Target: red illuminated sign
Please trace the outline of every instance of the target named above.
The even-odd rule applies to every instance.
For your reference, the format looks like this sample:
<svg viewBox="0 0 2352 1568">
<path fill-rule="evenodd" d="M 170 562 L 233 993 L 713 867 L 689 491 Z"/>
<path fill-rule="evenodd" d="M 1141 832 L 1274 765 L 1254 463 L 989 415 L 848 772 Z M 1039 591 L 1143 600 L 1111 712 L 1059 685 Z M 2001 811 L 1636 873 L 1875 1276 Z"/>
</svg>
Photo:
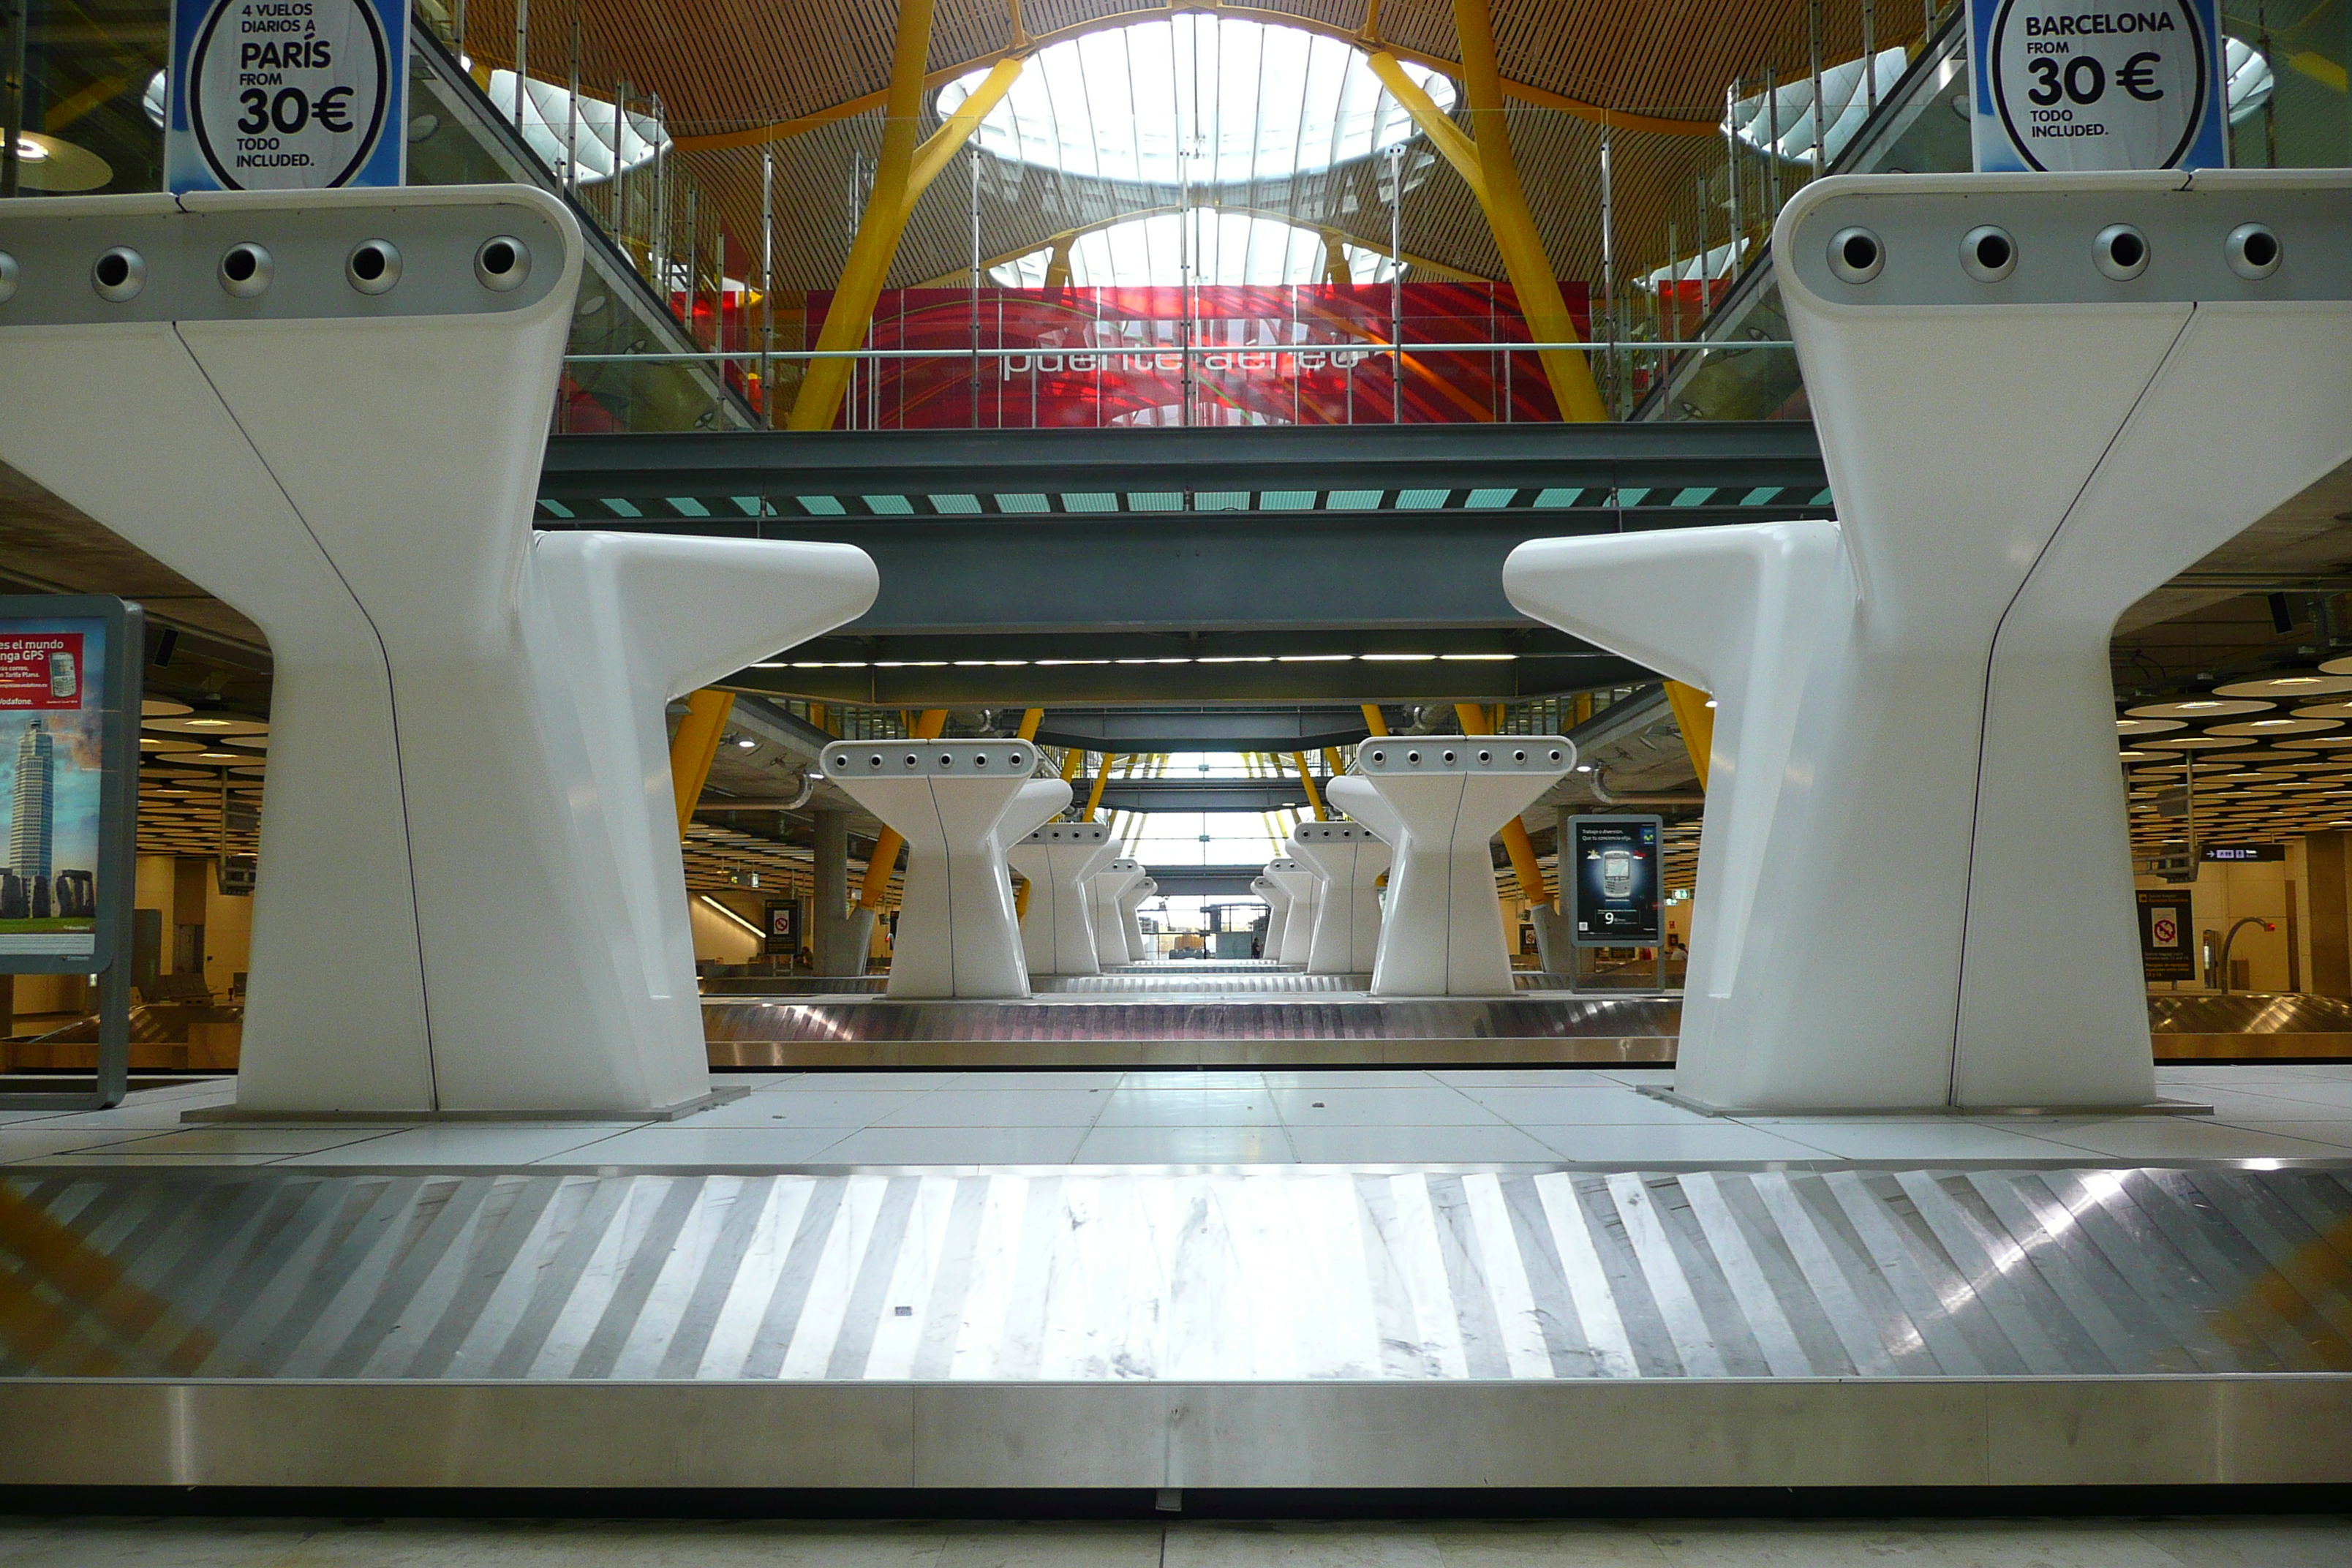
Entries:
<svg viewBox="0 0 2352 1568">
<path fill-rule="evenodd" d="M 0 710 L 74 710 L 83 704 L 83 634 L 78 632 L 0 634 Z"/>
</svg>

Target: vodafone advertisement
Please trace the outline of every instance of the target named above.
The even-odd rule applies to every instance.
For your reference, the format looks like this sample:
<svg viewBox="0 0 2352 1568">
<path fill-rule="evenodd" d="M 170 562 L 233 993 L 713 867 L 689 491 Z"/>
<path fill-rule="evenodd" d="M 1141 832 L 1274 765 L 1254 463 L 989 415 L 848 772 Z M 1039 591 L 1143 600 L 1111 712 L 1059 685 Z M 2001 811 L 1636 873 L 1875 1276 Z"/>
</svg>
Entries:
<svg viewBox="0 0 2352 1568">
<path fill-rule="evenodd" d="M 106 626 L 102 619 L 0 622 L 0 954 L 88 959 L 95 953 L 101 786 L 105 729 L 102 679 Z"/>
</svg>

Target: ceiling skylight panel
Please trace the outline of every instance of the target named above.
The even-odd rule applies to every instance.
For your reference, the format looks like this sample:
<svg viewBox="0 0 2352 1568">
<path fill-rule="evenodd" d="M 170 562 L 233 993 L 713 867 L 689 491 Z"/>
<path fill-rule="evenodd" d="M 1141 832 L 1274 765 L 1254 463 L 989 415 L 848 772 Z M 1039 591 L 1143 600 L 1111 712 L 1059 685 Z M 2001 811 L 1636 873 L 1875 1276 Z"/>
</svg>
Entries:
<svg viewBox="0 0 2352 1568">
<path fill-rule="evenodd" d="M 1287 178 L 1374 155 L 1416 133 L 1410 116 L 1383 89 L 1359 49 L 1294 27 L 1236 17 L 1185 13 L 1083 36 L 1044 48 L 976 132 L 976 144 L 998 157 L 1119 182 L 1202 186 Z M 1444 110 L 1455 101 L 1454 84 L 1440 74 L 1410 64 L 1403 68 Z M 984 73 L 975 71 L 940 89 L 936 106 L 942 116 L 961 106 Z"/>
</svg>

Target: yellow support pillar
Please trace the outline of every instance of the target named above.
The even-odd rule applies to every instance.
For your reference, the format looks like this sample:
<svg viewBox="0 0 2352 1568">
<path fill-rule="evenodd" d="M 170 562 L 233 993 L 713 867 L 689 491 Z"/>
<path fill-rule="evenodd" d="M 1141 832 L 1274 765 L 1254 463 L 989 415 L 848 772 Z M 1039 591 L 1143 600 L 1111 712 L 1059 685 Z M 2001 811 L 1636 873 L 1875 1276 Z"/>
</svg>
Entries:
<svg viewBox="0 0 2352 1568">
<path fill-rule="evenodd" d="M 1531 905 L 1549 902 L 1538 860 L 1521 818 L 1515 816 L 1503 826 L 1500 835 L 1519 885 L 1521 898 Z M 1478 704 L 1456 703 L 1456 711 L 1465 735 L 1495 734 L 1496 729 L 1487 710 Z"/>
<path fill-rule="evenodd" d="M 885 825 L 869 859 L 857 902 L 861 907 L 879 911 L 886 896 L 888 880 L 904 843 L 902 835 Z M 946 710 L 924 710 L 913 727 L 912 739 L 935 740 L 940 735 L 946 718 Z"/>
<path fill-rule="evenodd" d="M 1305 753 L 1301 752 L 1290 753 L 1317 821 L 1328 820 L 1321 795 L 1307 767 Z"/>
<path fill-rule="evenodd" d="M 1104 756 L 1102 766 L 1092 784 L 1080 819 L 1083 823 L 1094 821 L 1111 771 L 1119 759 L 1107 752 Z"/>
<path fill-rule="evenodd" d="M 1706 693 L 1682 682 L 1669 680 L 1664 683 L 1668 702 L 1680 728 L 1702 792 L 1707 788 L 1715 712 Z"/>
<path fill-rule="evenodd" d="M 1390 732 L 1382 710 L 1378 705 L 1363 704 L 1361 710 L 1370 734 L 1375 737 L 1387 736 Z"/>
<path fill-rule="evenodd" d="M 1370 57 L 1370 67 L 1442 155 L 1461 174 L 1481 204 L 1530 333 L 1538 342 L 1569 343 L 1581 341 L 1558 285 L 1525 197 L 1509 142 L 1487 0 L 1454 0 L 1472 130 L 1466 136 L 1405 73 L 1394 55 L 1380 50 Z M 1588 354 L 1561 348 L 1538 353 L 1564 421 L 1598 423 L 1610 417 L 1593 380 Z"/>
<path fill-rule="evenodd" d="M 718 751 L 735 700 L 732 693 L 705 688 L 688 696 L 687 711 L 671 741 L 670 762 L 679 837 L 684 838 Z"/>
<path fill-rule="evenodd" d="M 1040 708 L 1032 708 L 1024 710 L 1017 733 L 1017 738 L 1024 741 L 1034 742 L 1036 731 L 1042 721 L 1045 710 Z"/>
<path fill-rule="evenodd" d="M 1082 769 L 1086 753 L 1083 748 L 1074 747 L 1066 751 L 1061 764 L 1060 775 L 1064 782 L 1074 781 Z"/>
<path fill-rule="evenodd" d="M 998 62 L 968 100 L 928 140 L 917 145 L 934 0 L 902 0 L 875 182 L 816 344 L 821 352 L 836 353 L 855 348 L 863 341 L 908 216 L 918 199 L 1019 75 L 1023 62 L 1015 57 Z M 786 423 L 792 430 L 830 429 L 847 386 L 852 360 L 821 359 L 811 362 Z"/>
<path fill-rule="evenodd" d="M 1322 750 L 1328 776 L 1339 776 L 1345 773 L 1346 769 L 1338 748 L 1327 747 Z"/>
</svg>

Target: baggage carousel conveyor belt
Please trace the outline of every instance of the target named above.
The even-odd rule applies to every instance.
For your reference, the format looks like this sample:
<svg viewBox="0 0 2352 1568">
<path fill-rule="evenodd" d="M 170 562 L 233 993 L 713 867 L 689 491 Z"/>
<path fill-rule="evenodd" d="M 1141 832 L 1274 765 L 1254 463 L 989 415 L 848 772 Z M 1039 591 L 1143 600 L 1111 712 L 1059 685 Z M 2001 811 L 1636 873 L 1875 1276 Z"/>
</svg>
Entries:
<svg viewBox="0 0 2352 1568">
<path fill-rule="evenodd" d="M 825 996 L 705 998 L 704 1018 L 710 1061 L 719 1067 L 910 1067 L 944 1065 L 1170 1066 L 1594 1062 L 1671 1062 L 1680 1004 L 1664 998 L 1519 997 L 1376 1001 L 1357 991 L 1308 999 L 1192 994 L 1168 997 L 1075 993 L 1022 1001 L 913 1001 Z"/>
<path fill-rule="evenodd" d="M 1205 985 L 1163 994 L 1157 977 L 1129 991 L 1070 989 L 1024 1001 L 896 1001 L 863 994 L 711 994 L 703 999 L 710 1063 L 733 1068 L 1198 1066 L 1671 1064 L 1680 1025 L 1678 996 L 1535 993 L 1507 998 L 1372 999 L 1361 991 L 1364 976 L 1279 976 L 1348 986 L 1283 997 Z M 2302 994 L 2155 994 L 2149 1003 L 2153 1052 L 2158 1060 L 2352 1059 L 2352 1002 Z"/>
<path fill-rule="evenodd" d="M 2352 1170 L 2339 1164 L 1897 1166 L 1825 1162 L 1814 1166 L 877 1170 L 111 1168 L 20 1165 L 0 1183 L 0 1241 L 26 1309 L 0 1324 L 1 1485 L 930 1488 L 1425 1488 L 2028 1486 L 2352 1482 L 2352 1330 L 2337 1286 L 2352 1235 Z"/>
</svg>

